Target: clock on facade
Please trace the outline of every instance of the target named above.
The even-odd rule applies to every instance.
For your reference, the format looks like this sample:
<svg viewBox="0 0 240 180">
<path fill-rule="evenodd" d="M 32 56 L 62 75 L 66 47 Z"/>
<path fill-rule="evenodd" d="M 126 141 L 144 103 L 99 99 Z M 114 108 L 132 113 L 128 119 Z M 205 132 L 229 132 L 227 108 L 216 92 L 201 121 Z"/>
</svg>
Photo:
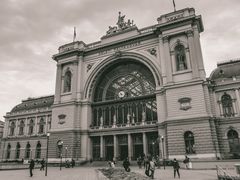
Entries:
<svg viewBox="0 0 240 180">
<path fill-rule="evenodd" d="M 124 91 L 120 91 L 118 94 L 119 98 L 123 98 L 125 96 L 125 92 Z"/>
</svg>

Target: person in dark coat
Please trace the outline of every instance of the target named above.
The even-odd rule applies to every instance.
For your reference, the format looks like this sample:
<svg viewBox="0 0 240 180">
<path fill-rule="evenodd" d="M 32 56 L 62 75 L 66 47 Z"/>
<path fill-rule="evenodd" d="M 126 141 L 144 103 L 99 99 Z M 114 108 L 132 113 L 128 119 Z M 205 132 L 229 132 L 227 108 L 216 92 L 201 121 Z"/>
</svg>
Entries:
<svg viewBox="0 0 240 180">
<path fill-rule="evenodd" d="M 126 171 L 129 172 L 130 172 L 130 167 L 129 169 L 130 163 L 128 157 L 123 161 L 123 166 Z"/>
<path fill-rule="evenodd" d="M 73 158 L 71 162 L 72 168 L 75 166 L 75 160 Z"/>
<path fill-rule="evenodd" d="M 43 158 L 40 163 L 41 164 L 40 171 L 44 170 L 45 164 L 45 160 Z"/>
<path fill-rule="evenodd" d="M 29 166 L 30 173 L 30 177 L 34 176 L 33 175 L 33 172 L 32 172 L 34 168 L 35 164 L 33 159 L 31 159 Z"/>
<path fill-rule="evenodd" d="M 173 162 L 174 176 L 175 179 L 176 173 L 177 172 L 179 179 L 180 177 L 180 175 L 179 170 L 180 166 L 177 160 L 175 159 L 177 158 L 174 158 Z"/>
</svg>

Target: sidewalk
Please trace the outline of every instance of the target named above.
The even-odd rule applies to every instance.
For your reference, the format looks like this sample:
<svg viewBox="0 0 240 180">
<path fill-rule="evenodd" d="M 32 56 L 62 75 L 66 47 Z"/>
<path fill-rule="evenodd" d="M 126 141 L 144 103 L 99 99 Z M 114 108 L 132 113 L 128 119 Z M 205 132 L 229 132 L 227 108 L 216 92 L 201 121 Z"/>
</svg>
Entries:
<svg viewBox="0 0 240 180">
<path fill-rule="evenodd" d="M 0 179 L 11 180 L 28 180 L 32 179 L 37 180 L 56 180 L 54 179 L 61 180 L 96 180 L 98 179 L 96 171 L 97 167 L 83 167 L 67 168 L 63 168 L 60 172 L 59 167 L 49 167 L 48 170 L 48 176 L 46 177 L 44 171 L 40 171 L 39 169 L 35 169 L 33 173 L 33 177 L 29 177 L 29 171 L 28 169 L 24 170 L 14 170 L 0 171 Z M 217 180 L 216 170 L 188 170 L 180 169 L 181 179 L 184 180 Z M 172 167 L 166 167 L 166 169 L 156 169 L 155 172 L 155 180 L 174 180 L 173 175 L 173 171 Z M 137 172 L 144 175 L 144 169 L 139 169 L 138 167 L 135 166 L 131 167 L 131 171 L 136 172 Z M 100 167 L 98 168 L 102 168 L 104 167 Z"/>
</svg>

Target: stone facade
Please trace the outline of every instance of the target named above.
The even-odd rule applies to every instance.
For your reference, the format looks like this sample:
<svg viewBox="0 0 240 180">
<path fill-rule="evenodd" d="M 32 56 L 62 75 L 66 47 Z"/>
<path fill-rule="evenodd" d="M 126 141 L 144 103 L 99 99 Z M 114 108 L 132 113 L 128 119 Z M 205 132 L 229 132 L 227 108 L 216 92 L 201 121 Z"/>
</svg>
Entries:
<svg viewBox="0 0 240 180">
<path fill-rule="evenodd" d="M 134 160 L 140 155 L 145 154 L 157 155 L 164 159 L 170 159 L 174 158 L 183 159 L 186 154 L 191 158 L 211 159 L 222 158 L 235 158 L 239 157 L 240 109 L 240 99 L 239 95 L 240 79 L 239 69 L 240 60 L 230 61 L 218 64 L 218 68 L 214 70 L 210 77 L 206 79 L 200 43 L 200 33 L 204 31 L 201 16 L 195 15 L 194 8 L 187 8 L 160 16 L 157 20 L 158 24 L 140 30 L 131 20 L 125 21 L 120 12 L 116 26 L 110 27 L 100 41 L 89 44 L 79 41 L 73 42 L 59 47 L 59 53 L 52 57 L 57 63 L 56 85 L 54 99 L 48 110 L 41 114 L 45 117 L 51 117 L 51 123 L 49 143 L 49 160 L 55 161 L 62 157 L 80 160 L 109 160 L 116 158 L 121 160 L 127 156 Z M 11 113 L 7 114 L 4 138 L 5 145 L 3 148 L 6 153 L 8 144 L 15 148 L 16 142 L 23 141 L 35 142 L 34 147 L 38 138 L 32 137 L 16 137 L 12 138 L 9 136 L 10 122 L 23 118 L 28 119 L 27 112 L 23 115 Z M 46 149 L 46 130 L 41 142 L 41 147 Z M 40 112 L 35 112 L 33 116 L 40 117 Z"/>
</svg>

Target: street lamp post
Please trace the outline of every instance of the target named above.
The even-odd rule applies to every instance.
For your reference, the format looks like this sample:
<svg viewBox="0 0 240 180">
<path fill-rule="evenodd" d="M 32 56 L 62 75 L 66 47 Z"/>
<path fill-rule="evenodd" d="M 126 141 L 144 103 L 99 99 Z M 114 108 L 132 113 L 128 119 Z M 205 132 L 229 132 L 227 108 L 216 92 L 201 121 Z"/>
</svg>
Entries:
<svg viewBox="0 0 240 180">
<path fill-rule="evenodd" d="M 49 139 L 50 133 L 47 133 L 47 143 L 46 156 L 46 165 L 45 172 L 45 176 L 47 176 L 48 160 L 48 151 Z"/>
<path fill-rule="evenodd" d="M 62 168 L 62 153 L 63 141 L 59 141 L 58 144 L 59 151 L 60 155 L 60 172 Z"/>
<path fill-rule="evenodd" d="M 65 161 L 67 161 L 67 155 L 68 147 L 66 145 L 65 150 Z"/>
<path fill-rule="evenodd" d="M 155 142 L 152 142 L 152 147 L 153 159 L 155 155 L 155 150 L 154 152 L 155 147 L 154 149 Z"/>
<path fill-rule="evenodd" d="M 165 159 L 164 146 L 164 136 L 161 136 L 162 143 L 163 151 L 163 164 L 165 170 Z"/>
</svg>

